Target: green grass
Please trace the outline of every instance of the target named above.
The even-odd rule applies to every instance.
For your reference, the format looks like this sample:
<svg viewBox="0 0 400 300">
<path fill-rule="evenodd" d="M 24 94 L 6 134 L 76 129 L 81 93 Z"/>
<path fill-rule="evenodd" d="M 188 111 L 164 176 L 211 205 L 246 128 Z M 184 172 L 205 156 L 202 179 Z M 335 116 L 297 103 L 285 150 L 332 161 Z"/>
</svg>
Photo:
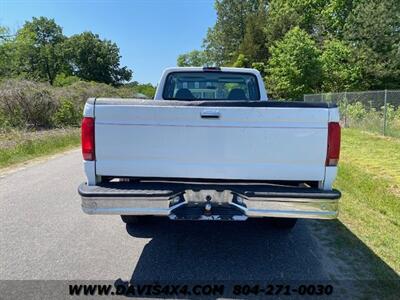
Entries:
<svg viewBox="0 0 400 300">
<path fill-rule="evenodd" d="M 13 131 L 0 134 L 0 168 L 4 168 L 36 158 L 43 156 L 54 154 L 61 151 L 70 149 L 79 145 L 80 141 L 80 136 L 79 129 L 75 128 L 74 129 L 58 130 L 51 130 L 43 132 L 27 132 Z"/>
<path fill-rule="evenodd" d="M 400 140 L 371 134 L 352 129 L 344 129 L 342 140 L 342 150 L 338 177 L 335 185 L 342 193 L 339 219 L 343 224 L 378 256 L 399 274 L 400 270 Z"/>
</svg>

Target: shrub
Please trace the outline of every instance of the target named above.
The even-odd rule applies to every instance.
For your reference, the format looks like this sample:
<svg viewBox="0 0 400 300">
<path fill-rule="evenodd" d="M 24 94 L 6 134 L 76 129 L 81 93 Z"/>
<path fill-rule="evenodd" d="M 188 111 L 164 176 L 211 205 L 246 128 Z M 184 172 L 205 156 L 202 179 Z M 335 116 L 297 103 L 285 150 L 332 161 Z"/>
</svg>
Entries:
<svg viewBox="0 0 400 300">
<path fill-rule="evenodd" d="M 80 81 L 80 78 L 75 76 L 70 76 L 63 74 L 58 74 L 54 80 L 53 85 L 56 87 L 61 87 L 68 86 L 76 82 Z"/>
<path fill-rule="evenodd" d="M 340 114 L 345 126 L 348 127 L 360 128 L 366 130 L 374 132 L 381 132 L 383 124 L 383 116 L 382 111 L 378 111 L 373 107 L 368 108 L 358 101 L 353 103 L 345 103 L 345 101 L 339 101 L 338 104 L 339 104 Z"/>
<path fill-rule="evenodd" d="M 394 119 L 400 124 L 400 106 L 399 106 L 396 111 Z"/>
<path fill-rule="evenodd" d="M 350 118 L 354 120 L 361 120 L 365 118 L 367 114 L 367 112 L 364 106 L 361 102 L 356 102 L 353 104 L 347 104 L 346 109 L 345 107 L 346 113 L 346 115 Z"/>
<path fill-rule="evenodd" d="M 71 126 L 75 126 L 79 125 L 81 118 L 82 114 L 81 113 L 82 110 L 77 107 L 73 102 L 68 100 L 63 100 L 54 115 L 53 119 L 55 126 L 60 127 Z"/>
<path fill-rule="evenodd" d="M 387 120 L 386 118 L 387 123 L 387 127 L 391 132 L 392 130 L 391 135 L 399 136 L 400 134 L 400 107 L 397 107 L 397 108 L 393 105 L 392 104 L 388 104 L 387 109 Z"/>
<path fill-rule="evenodd" d="M 78 81 L 71 85 L 58 88 L 54 89 L 53 93 L 57 99 L 67 99 L 71 101 L 77 106 L 83 106 L 87 99 L 91 97 L 119 97 L 117 89 L 109 85 L 101 83 L 90 82 L 82 81 Z"/>
<path fill-rule="evenodd" d="M 17 127 L 23 128 L 30 127 L 42 127 L 47 128 L 57 126 L 55 127 L 75 126 L 79 124 L 83 107 L 89 97 L 134 97 L 138 91 L 148 94 L 154 93 L 154 87 L 149 84 L 145 85 L 127 85 L 116 88 L 106 84 L 93 82 L 77 81 L 73 78 L 59 75 L 57 80 L 59 80 L 58 84 L 63 86 L 54 87 L 46 84 L 17 79 L 11 80 L 7 80 L 0 82 L 0 128 Z"/>
<path fill-rule="evenodd" d="M 8 80 L 1 83 L 0 88 L 0 107 L 1 113 L 4 117 L 3 122 L 15 127 L 50 127 L 52 124 L 52 117 L 58 106 L 58 102 L 52 95 L 48 86 L 24 80 Z"/>
<path fill-rule="evenodd" d="M 399 117 L 400 117 L 400 107 L 396 109 L 396 107 L 395 106 L 391 104 L 387 104 L 386 112 L 387 120 L 388 122 L 392 122 Z M 384 111 L 384 106 L 381 107 L 382 111 Z"/>
</svg>

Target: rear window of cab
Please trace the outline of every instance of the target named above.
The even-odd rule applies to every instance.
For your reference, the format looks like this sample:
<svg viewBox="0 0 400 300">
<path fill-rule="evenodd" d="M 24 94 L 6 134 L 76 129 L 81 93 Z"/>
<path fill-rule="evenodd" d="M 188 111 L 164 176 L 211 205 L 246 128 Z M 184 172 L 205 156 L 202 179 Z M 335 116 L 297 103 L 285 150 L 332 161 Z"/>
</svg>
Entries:
<svg viewBox="0 0 400 300">
<path fill-rule="evenodd" d="M 256 76 L 248 73 L 226 72 L 212 72 L 202 71 L 196 72 L 192 71 L 190 72 L 173 72 L 168 75 L 165 82 L 163 93 L 163 98 L 166 100 L 173 100 L 190 101 L 217 100 L 250 101 L 260 100 L 259 88 Z"/>
</svg>

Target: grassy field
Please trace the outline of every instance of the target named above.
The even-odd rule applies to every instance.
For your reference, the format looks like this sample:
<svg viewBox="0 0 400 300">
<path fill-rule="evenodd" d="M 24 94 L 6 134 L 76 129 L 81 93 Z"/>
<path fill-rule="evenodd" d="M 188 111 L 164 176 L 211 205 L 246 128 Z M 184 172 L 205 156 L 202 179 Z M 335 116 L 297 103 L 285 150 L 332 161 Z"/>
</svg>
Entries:
<svg viewBox="0 0 400 300">
<path fill-rule="evenodd" d="M 335 185 L 343 193 L 340 209 L 340 221 L 355 235 L 379 257 L 398 273 L 400 272 L 400 139 L 384 137 L 350 129 L 343 130 L 341 159 L 338 178 Z"/>
<path fill-rule="evenodd" d="M 32 159 L 37 157 L 49 155 L 65 150 L 78 146 L 80 142 L 80 133 L 78 128 L 72 128 L 68 129 L 57 129 L 42 131 L 23 131 L 13 130 L 0 133 L 0 168 L 6 167 Z"/>
</svg>

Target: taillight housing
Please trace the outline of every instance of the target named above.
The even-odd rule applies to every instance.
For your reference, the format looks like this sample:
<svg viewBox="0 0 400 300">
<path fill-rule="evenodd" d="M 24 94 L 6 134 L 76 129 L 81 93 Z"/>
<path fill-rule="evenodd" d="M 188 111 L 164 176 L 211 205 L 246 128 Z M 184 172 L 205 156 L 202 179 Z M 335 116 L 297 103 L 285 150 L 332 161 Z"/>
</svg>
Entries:
<svg viewBox="0 0 400 300">
<path fill-rule="evenodd" d="M 81 139 L 82 151 L 83 159 L 88 161 L 92 161 L 95 160 L 95 140 L 94 135 L 95 125 L 94 118 L 90 117 L 84 117 L 82 121 L 81 130 Z"/>
<path fill-rule="evenodd" d="M 329 122 L 328 125 L 328 136 L 327 149 L 326 166 L 337 166 L 339 159 L 340 152 L 341 130 L 340 124 L 337 122 Z"/>
</svg>

